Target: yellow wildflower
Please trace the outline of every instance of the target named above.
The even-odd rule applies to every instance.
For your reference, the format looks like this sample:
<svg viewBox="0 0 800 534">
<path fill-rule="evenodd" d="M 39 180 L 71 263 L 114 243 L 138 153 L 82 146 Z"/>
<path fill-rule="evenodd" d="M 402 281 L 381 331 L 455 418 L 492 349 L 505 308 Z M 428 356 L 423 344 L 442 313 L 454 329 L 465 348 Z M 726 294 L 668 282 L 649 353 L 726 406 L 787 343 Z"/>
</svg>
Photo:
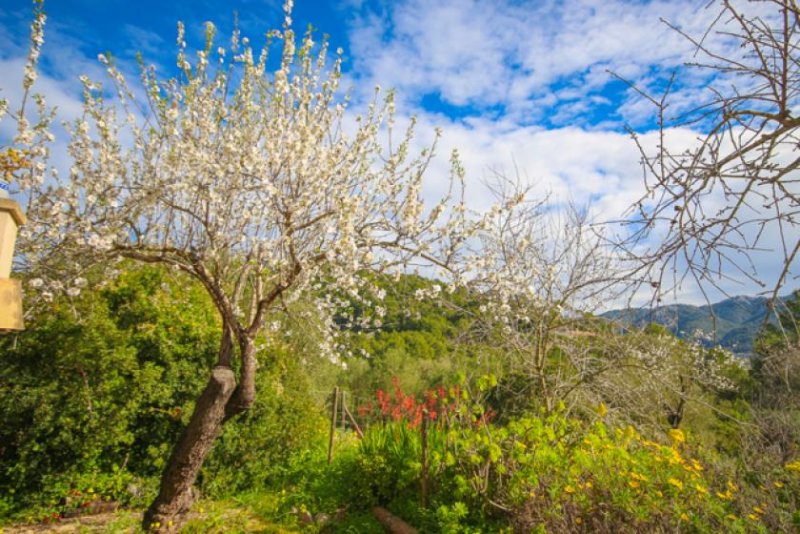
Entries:
<svg viewBox="0 0 800 534">
<path fill-rule="evenodd" d="M 571 485 L 568 485 L 564 487 L 564 492 L 569 493 L 567 494 L 572 494 L 575 492 L 575 488 Z"/>
<path fill-rule="evenodd" d="M 684 487 L 683 482 L 675 478 L 669 478 L 667 482 L 682 491 Z"/>
<path fill-rule="evenodd" d="M 601 402 L 600 403 L 597 408 L 597 414 L 598 414 L 600 418 L 604 418 L 608 412 L 608 409 L 605 403 Z"/>
<path fill-rule="evenodd" d="M 685 442 L 685 436 L 682 430 L 678 429 L 671 429 L 669 432 L 669 436 L 674 444 L 680 444 Z"/>
<path fill-rule="evenodd" d="M 708 494 L 708 489 L 699 484 L 695 484 L 695 488 L 698 493 L 703 495 Z"/>
<path fill-rule="evenodd" d="M 580 517 L 576 517 L 578 518 L 575 518 L 575 524 L 580 525 L 582 524 L 582 519 Z"/>
<path fill-rule="evenodd" d="M 764 512 L 764 511 L 761 507 L 757 506 L 755 506 L 754 508 L 753 506 L 753 511 L 758 514 L 763 514 Z"/>
<path fill-rule="evenodd" d="M 678 450 L 674 449 L 675 448 L 670 448 L 668 454 L 669 457 L 667 459 L 670 465 L 678 464 L 683 465 L 685 462 L 684 458 L 681 455 Z"/>
<path fill-rule="evenodd" d="M 680 519 L 684 521 L 688 521 L 689 520 L 689 516 L 685 513 L 683 513 L 680 515 Z"/>
<path fill-rule="evenodd" d="M 773 484 L 775 488 L 779 489 L 784 487 L 784 485 L 782 482 L 778 481 L 774 481 Z"/>
<path fill-rule="evenodd" d="M 736 515 L 732 514 L 729 514 L 725 516 L 727 520 L 728 519 L 734 521 L 738 519 Z"/>
<path fill-rule="evenodd" d="M 754 514 L 750 513 L 752 514 L 748 514 L 748 518 L 754 521 L 757 521 L 758 519 L 758 517 Z"/>
<path fill-rule="evenodd" d="M 800 472 L 800 460 L 796 460 L 796 461 L 788 463 L 784 466 L 786 470 Z"/>
<path fill-rule="evenodd" d="M 639 482 L 635 480 L 632 480 L 628 482 L 628 484 L 630 487 L 635 489 L 640 487 L 640 483 Z"/>
</svg>

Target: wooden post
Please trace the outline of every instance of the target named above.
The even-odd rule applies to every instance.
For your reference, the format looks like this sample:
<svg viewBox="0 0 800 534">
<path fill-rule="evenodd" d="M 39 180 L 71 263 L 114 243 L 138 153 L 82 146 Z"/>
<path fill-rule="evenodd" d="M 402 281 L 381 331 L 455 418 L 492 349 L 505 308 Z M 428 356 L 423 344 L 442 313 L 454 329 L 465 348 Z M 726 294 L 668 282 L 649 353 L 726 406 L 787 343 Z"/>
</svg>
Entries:
<svg viewBox="0 0 800 534">
<path fill-rule="evenodd" d="M 427 508 L 428 504 L 428 456 L 427 452 L 428 440 L 428 410 L 423 408 L 421 427 L 421 504 L 423 508 Z"/>
<path fill-rule="evenodd" d="M 327 462 L 329 465 L 332 460 L 335 433 L 337 417 L 338 407 L 339 389 L 338 386 L 334 388 L 332 395 L 332 401 L 331 420 L 328 449 Z"/>
<path fill-rule="evenodd" d="M 417 530 L 406 523 L 406 522 L 390 513 L 387 509 L 377 506 L 372 508 L 372 512 L 375 518 L 379 521 L 386 531 L 392 534 L 418 534 Z"/>
<path fill-rule="evenodd" d="M 363 439 L 363 433 L 359 426 L 357 422 L 354 418 L 349 410 L 345 407 L 345 412 L 350 422 L 354 428 L 359 438 Z"/>
<path fill-rule="evenodd" d="M 342 389 L 341 394 L 341 409 L 340 418 L 342 427 L 344 431 L 346 431 L 347 423 L 347 419 L 345 414 L 346 410 L 346 391 Z"/>
</svg>

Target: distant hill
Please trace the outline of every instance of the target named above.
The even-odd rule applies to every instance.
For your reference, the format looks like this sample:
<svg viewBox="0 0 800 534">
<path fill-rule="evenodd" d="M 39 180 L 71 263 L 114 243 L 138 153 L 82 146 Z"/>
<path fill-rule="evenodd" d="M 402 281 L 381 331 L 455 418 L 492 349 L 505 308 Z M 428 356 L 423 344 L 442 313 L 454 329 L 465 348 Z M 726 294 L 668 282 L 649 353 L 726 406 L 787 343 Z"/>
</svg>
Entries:
<svg viewBox="0 0 800 534">
<path fill-rule="evenodd" d="M 705 336 L 704 343 L 708 345 L 719 345 L 740 355 L 749 356 L 753 350 L 753 342 L 764 323 L 768 310 L 766 304 L 768 299 L 764 297 L 736 296 L 711 305 L 698 306 L 682 304 L 667 305 L 649 309 L 629 308 L 604 312 L 601 317 L 641 327 L 651 323 L 657 323 L 669 328 L 671 332 L 681 339 L 689 339 L 694 337 L 697 331 L 703 332 Z"/>
</svg>

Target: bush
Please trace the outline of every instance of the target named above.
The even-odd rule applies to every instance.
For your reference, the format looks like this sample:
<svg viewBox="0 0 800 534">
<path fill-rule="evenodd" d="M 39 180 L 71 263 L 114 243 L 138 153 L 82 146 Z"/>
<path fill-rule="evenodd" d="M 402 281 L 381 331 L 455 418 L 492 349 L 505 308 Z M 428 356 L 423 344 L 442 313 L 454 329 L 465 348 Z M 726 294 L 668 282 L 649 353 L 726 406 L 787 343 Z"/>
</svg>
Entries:
<svg viewBox="0 0 800 534">
<path fill-rule="evenodd" d="M 152 268 L 125 271 L 117 280 L 98 291 L 85 291 L 76 298 L 63 297 L 52 302 L 48 308 L 30 321 L 26 332 L 0 340 L 0 493 L 14 496 L 11 510 L 69 498 L 65 493 L 80 487 L 85 477 L 148 477 L 158 474 L 191 406 L 191 402 L 204 379 L 195 369 L 207 366 L 215 354 L 217 340 L 214 311 L 206 297 L 191 284 Z M 110 493 L 114 499 L 124 501 L 132 498 L 123 486 Z"/>
<path fill-rule="evenodd" d="M 280 485 L 286 464 L 303 449 L 321 445 L 326 437 L 326 420 L 308 393 L 311 384 L 308 377 L 296 358 L 291 357 L 287 349 L 273 348 L 261 357 L 256 387 L 258 392 L 254 405 L 238 421 L 226 425 L 210 456 L 206 459 L 198 480 L 202 492 L 212 497 L 230 496 L 240 492 L 255 491 Z"/>
<path fill-rule="evenodd" d="M 59 297 L 29 323 L 26 332 L 0 339 L 0 496 L 0 519 L 27 511 L 23 517 L 68 512 L 77 491 L 83 496 L 91 489 L 100 497 L 126 504 L 142 504 L 154 496 L 158 479 L 171 449 L 193 409 L 194 398 L 205 385 L 209 370 L 217 356 L 220 328 L 216 310 L 201 287 L 184 275 L 149 266 L 130 268 L 123 264 L 120 277 L 93 291 L 85 290 L 75 298 Z M 251 413 L 229 425 L 201 475 L 202 490 L 217 496 L 246 487 L 263 487 L 292 450 L 317 437 L 321 428 L 319 414 L 308 395 L 308 378 L 289 347 L 271 343 L 260 356 L 262 369 L 258 378 L 259 398 Z M 88 275 L 90 287 L 100 285 Z"/>
<path fill-rule="evenodd" d="M 330 471 L 343 481 L 337 506 L 351 510 L 363 510 L 380 503 L 425 532 L 537 531 L 550 532 L 657 532 L 672 531 L 715 532 L 766 532 L 774 522 L 765 505 L 752 499 L 750 486 L 715 469 L 714 457 L 697 446 L 680 430 L 671 430 L 667 443 L 648 439 L 631 427 L 609 428 L 604 421 L 606 409 L 601 404 L 592 420 L 569 418 L 562 409 L 541 417 L 528 414 L 497 425 L 490 422 L 480 403 L 463 389 L 454 397 L 455 388 L 448 388 L 448 416 L 430 424 L 427 430 L 429 491 L 429 507 L 420 507 L 422 466 L 421 431 L 413 409 L 403 413 L 401 418 L 369 427 L 362 441 L 341 452 Z M 773 489 L 788 492 L 793 483 L 787 475 L 774 483 Z M 490 389 L 496 381 L 484 378 L 481 389 Z M 391 414 L 393 403 L 384 406 Z"/>
</svg>

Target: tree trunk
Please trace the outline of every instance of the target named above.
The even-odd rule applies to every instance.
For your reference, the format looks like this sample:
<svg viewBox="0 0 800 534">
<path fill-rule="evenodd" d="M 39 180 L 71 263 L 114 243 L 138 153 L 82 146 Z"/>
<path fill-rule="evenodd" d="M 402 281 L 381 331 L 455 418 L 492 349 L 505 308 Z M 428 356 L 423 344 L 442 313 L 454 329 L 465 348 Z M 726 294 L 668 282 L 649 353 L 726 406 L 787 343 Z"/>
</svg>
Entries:
<svg viewBox="0 0 800 534">
<path fill-rule="evenodd" d="M 176 532 L 182 524 L 195 498 L 192 486 L 205 459 L 211 450 L 214 442 L 220 433 L 226 417 L 226 406 L 236 388 L 236 379 L 232 368 L 224 366 L 218 366 L 213 369 L 208 383 L 198 399 L 190 421 L 173 450 L 161 479 L 160 492 L 145 514 L 143 521 L 143 527 L 146 532 Z"/>
</svg>

